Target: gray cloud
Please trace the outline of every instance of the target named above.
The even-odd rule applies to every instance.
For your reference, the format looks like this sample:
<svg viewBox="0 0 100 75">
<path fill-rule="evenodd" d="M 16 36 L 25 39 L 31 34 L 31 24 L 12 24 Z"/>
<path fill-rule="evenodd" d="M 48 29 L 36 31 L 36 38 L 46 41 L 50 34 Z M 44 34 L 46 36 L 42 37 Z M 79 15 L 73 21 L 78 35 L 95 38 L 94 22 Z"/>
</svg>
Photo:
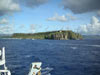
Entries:
<svg viewBox="0 0 100 75">
<path fill-rule="evenodd" d="M 26 6 L 32 8 L 39 6 L 47 2 L 49 0 L 19 0 L 19 2 L 20 2 Z"/>
<path fill-rule="evenodd" d="M 97 16 L 100 16 L 100 10 L 98 11 L 97 12 Z"/>
<path fill-rule="evenodd" d="M 7 14 L 11 14 L 15 12 L 17 12 L 21 10 L 20 5 L 22 5 L 23 7 L 23 5 L 27 7 L 33 8 L 41 5 L 47 2 L 49 0 L 0 0 L 0 16 L 2 16 Z"/>
<path fill-rule="evenodd" d="M 15 3 L 14 0 L 0 0 L 0 16 L 2 16 L 6 14 L 10 14 L 14 12 L 16 12 L 20 10 L 19 4 Z"/>
<path fill-rule="evenodd" d="M 91 12 L 92 11 L 99 10 L 100 8 L 100 0 L 63 0 L 62 3 L 62 4 L 64 7 L 64 9 L 67 9 L 68 8 L 72 10 L 72 12 L 77 13 L 77 14 L 80 13 Z"/>
</svg>

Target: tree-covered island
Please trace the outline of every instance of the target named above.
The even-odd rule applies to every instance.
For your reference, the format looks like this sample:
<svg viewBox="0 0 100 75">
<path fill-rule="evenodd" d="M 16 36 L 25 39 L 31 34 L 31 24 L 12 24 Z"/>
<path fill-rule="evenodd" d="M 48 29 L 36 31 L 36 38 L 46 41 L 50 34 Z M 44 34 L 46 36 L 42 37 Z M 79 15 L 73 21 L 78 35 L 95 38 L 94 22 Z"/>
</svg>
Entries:
<svg viewBox="0 0 100 75">
<path fill-rule="evenodd" d="M 81 35 L 78 33 L 76 33 L 72 31 L 63 31 L 59 30 L 61 31 L 55 31 L 47 32 L 43 32 L 31 34 L 19 33 L 14 33 L 11 37 L 11 38 L 15 38 L 28 39 L 46 39 L 59 40 L 70 40 L 68 39 L 73 40 L 82 39 L 82 35 Z"/>
</svg>

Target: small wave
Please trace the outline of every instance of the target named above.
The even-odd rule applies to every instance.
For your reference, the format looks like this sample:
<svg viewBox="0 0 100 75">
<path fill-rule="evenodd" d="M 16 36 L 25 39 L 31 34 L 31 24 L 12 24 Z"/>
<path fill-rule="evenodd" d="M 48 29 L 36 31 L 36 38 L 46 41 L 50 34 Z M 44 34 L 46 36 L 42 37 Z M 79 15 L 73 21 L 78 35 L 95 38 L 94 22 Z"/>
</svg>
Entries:
<svg viewBox="0 0 100 75">
<path fill-rule="evenodd" d="M 41 70 L 49 70 L 50 71 L 54 69 L 52 68 L 47 67 Z"/>
<path fill-rule="evenodd" d="M 27 55 L 24 57 L 28 58 L 32 56 L 33 55 Z"/>
<path fill-rule="evenodd" d="M 100 45 L 91 45 L 87 44 L 82 46 L 89 46 L 96 47 L 100 47 Z"/>
<path fill-rule="evenodd" d="M 9 65 L 9 67 L 14 68 L 22 67 L 22 65 Z"/>
<path fill-rule="evenodd" d="M 78 48 L 76 47 L 70 47 L 75 50 L 76 49 Z"/>
<path fill-rule="evenodd" d="M 52 75 L 50 73 L 46 72 L 42 72 L 42 75 Z"/>
<path fill-rule="evenodd" d="M 96 47 L 100 47 L 100 45 L 90 45 Z"/>
<path fill-rule="evenodd" d="M 96 47 L 100 47 L 100 45 L 95 45 L 83 44 L 65 44 L 68 45 L 73 46 L 71 45 L 76 46 L 89 46 Z M 73 49 L 77 49 L 75 47 L 71 47 Z"/>
<path fill-rule="evenodd" d="M 43 69 L 42 70 L 42 75 L 51 75 L 51 73 L 50 73 L 53 69 L 54 68 L 47 67 Z"/>
</svg>

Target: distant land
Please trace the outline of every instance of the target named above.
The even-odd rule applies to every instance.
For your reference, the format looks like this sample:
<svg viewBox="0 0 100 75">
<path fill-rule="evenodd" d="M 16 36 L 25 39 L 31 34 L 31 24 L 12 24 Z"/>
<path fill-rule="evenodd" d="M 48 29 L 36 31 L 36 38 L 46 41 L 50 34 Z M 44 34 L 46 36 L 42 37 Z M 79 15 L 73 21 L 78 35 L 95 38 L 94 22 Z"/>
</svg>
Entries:
<svg viewBox="0 0 100 75">
<path fill-rule="evenodd" d="M 83 35 L 83 38 L 86 39 L 100 39 L 100 35 Z"/>
<path fill-rule="evenodd" d="M 12 35 L 10 34 L 0 34 L 0 38 L 11 38 Z"/>
<path fill-rule="evenodd" d="M 12 34 L 0 34 L 0 38 L 14 38 L 27 39 L 48 39 L 61 40 L 66 40 L 70 39 L 68 40 L 73 39 L 100 39 L 100 35 L 81 35 L 78 33 L 77 33 L 70 31 L 65 31 L 61 30 L 63 31 L 57 31 L 45 32 L 35 33 L 33 34 L 29 33 L 31 34 L 21 33 L 15 33 L 11 35 Z"/>
<path fill-rule="evenodd" d="M 19 33 L 14 33 L 11 37 L 11 38 L 15 38 L 28 39 L 46 39 L 59 40 L 70 40 L 68 39 L 72 40 L 83 39 L 82 35 L 81 35 L 78 33 L 76 33 L 72 31 L 65 31 L 61 30 L 59 31 L 55 31 L 47 32 L 43 32 L 31 34 Z"/>
</svg>

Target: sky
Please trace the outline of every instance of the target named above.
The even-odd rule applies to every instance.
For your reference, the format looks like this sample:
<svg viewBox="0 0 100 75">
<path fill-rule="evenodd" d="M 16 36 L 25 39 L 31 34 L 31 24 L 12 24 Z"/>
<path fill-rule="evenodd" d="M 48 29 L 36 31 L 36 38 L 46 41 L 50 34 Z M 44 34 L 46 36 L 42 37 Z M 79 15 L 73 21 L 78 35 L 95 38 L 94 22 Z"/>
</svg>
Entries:
<svg viewBox="0 0 100 75">
<path fill-rule="evenodd" d="M 32 33 L 45 32 L 49 31 L 64 30 L 71 30 L 75 32 L 77 32 L 81 34 L 90 35 L 100 35 L 100 0 L 0 0 L 0 34 L 5 34 L 22 33 Z"/>
</svg>

